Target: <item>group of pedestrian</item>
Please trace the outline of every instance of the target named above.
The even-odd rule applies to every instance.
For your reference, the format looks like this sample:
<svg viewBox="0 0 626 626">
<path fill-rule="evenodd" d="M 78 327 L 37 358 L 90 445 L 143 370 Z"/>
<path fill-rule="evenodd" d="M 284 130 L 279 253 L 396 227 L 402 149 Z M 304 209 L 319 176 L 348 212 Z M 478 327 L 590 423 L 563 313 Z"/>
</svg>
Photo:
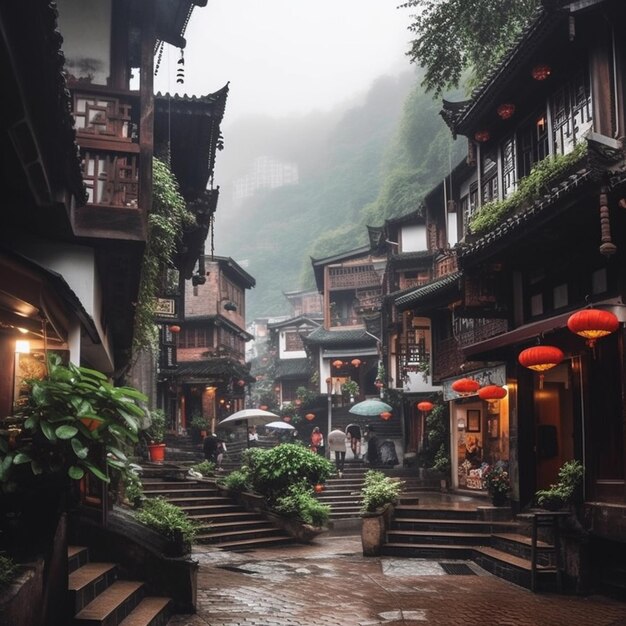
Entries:
<svg viewBox="0 0 626 626">
<path fill-rule="evenodd" d="M 344 471 L 347 443 L 349 442 L 354 459 L 361 459 L 362 433 L 360 425 L 356 423 L 350 423 L 344 431 L 338 428 L 331 431 L 328 435 L 328 441 L 329 451 L 334 454 L 336 468 L 340 477 Z M 366 430 L 367 448 L 366 461 L 371 466 L 376 466 L 379 462 L 378 439 L 375 433 L 373 426 L 368 425 Z M 324 438 L 318 426 L 312 430 L 310 449 L 315 452 L 320 454 L 324 454 Z"/>
</svg>

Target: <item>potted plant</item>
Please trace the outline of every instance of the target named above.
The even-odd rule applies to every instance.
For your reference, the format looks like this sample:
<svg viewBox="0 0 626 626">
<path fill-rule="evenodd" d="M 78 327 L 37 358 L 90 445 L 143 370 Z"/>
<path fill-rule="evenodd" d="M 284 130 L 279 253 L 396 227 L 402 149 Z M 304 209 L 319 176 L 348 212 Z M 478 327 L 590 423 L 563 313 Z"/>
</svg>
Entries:
<svg viewBox="0 0 626 626">
<path fill-rule="evenodd" d="M 496 464 L 484 467 L 482 471 L 482 476 L 485 487 L 491 497 L 494 506 L 504 506 L 506 502 L 508 494 L 510 490 L 510 478 L 506 464 L 498 461 Z"/>
<path fill-rule="evenodd" d="M 146 432 L 149 440 L 148 449 L 150 461 L 158 463 L 162 463 L 165 458 L 165 452 L 166 444 L 164 443 L 165 429 L 165 414 L 163 410 L 159 409 L 155 409 L 150 412 L 150 418 L 151 422 Z"/>
<path fill-rule="evenodd" d="M 357 382 L 352 380 L 348 380 L 341 385 L 342 392 L 350 397 L 350 402 L 354 402 L 356 397 L 359 393 L 359 386 Z"/>
<path fill-rule="evenodd" d="M 582 481 L 584 473 L 584 467 L 578 460 L 572 460 L 563 464 L 558 473 L 559 480 L 556 484 L 552 484 L 548 489 L 540 490 L 535 493 L 535 497 L 537 504 L 541 507 L 551 511 L 557 511 L 562 509 L 573 502 L 576 490 Z"/>
<path fill-rule="evenodd" d="M 189 427 L 192 440 L 197 443 L 202 442 L 204 438 L 207 434 L 208 424 L 206 419 L 200 414 L 193 414 L 189 423 Z"/>
</svg>

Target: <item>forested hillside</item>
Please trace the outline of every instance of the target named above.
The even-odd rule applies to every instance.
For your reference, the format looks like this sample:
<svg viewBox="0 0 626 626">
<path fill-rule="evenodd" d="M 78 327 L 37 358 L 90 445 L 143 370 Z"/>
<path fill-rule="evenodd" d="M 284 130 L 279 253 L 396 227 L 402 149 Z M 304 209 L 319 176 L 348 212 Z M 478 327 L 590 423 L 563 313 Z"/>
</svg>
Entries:
<svg viewBox="0 0 626 626">
<path fill-rule="evenodd" d="M 408 72 L 400 76 L 378 78 L 361 102 L 327 113 L 314 113 L 300 118 L 280 119 L 256 118 L 233 125 L 224 135 L 227 146 L 218 179 L 222 183 L 215 240 L 217 254 L 231 256 L 257 279 L 257 287 L 248 294 L 247 318 L 284 314 L 287 308 L 282 292 L 313 286 L 310 257 L 319 258 L 366 244 L 366 225 L 380 225 L 387 218 L 404 214 L 416 208 L 422 196 L 460 159 L 465 147 L 462 141 L 453 142 L 438 113 L 442 103 L 423 93 L 418 75 Z M 300 184 L 262 191 L 238 205 L 233 202 L 230 181 L 244 173 L 254 158 L 265 155 L 299 164 Z"/>
</svg>

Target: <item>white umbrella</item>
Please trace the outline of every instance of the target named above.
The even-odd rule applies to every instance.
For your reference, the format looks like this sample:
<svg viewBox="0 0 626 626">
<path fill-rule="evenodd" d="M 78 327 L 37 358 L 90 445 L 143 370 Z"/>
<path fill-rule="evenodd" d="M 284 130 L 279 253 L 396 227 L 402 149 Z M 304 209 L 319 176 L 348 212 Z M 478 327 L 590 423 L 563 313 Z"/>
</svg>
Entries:
<svg viewBox="0 0 626 626">
<path fill-rule="evenodd" d="M 273 422 L 268 423 L 264 424 L 265 428 L 285 429 L 287 430 L 291 429 L 292 430 L 296 428 L 292 425 L 286 422 L 282 421 L 275 421 Z"/>
<path fill-rule="evenodd" d="M 240 421 L 246 421 L 248 426 L 253 426 L 264 425 L 275 420 L 279 419 L 279 416 L 271 412 L 259 409 L 245 409 L 235 413 L 228 417 L 220 421 L 217 425 L 218 427 L 224 425 L 228 426 Z"/>
</svg>

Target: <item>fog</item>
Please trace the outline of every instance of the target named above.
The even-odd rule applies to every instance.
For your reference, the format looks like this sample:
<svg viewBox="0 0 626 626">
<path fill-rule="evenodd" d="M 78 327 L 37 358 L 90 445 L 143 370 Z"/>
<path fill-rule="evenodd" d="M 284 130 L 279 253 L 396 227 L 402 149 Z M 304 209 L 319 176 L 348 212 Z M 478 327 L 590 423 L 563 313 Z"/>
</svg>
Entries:
<svg viewBox="0 0 626 626">
<path fill-rule="evenodd" d="M 265 114 L 277 117 L 329 109 L 363 93 L 375 78 L 383 74 L 396 74 L 408 68 L 409 11 L 397 8 L 399 0 L 209 0 L 206 7 L 194 9 L 186 34 L 185 65 L 185 81 L 182 86 L 175 83 L 180 52 L 166 45 L 155 83 L 156 89 L 163 92 L 203 95 L 217 90 L 230 81 L 230 91 L 223 127 L 251 114 Z"/>
</svg>

